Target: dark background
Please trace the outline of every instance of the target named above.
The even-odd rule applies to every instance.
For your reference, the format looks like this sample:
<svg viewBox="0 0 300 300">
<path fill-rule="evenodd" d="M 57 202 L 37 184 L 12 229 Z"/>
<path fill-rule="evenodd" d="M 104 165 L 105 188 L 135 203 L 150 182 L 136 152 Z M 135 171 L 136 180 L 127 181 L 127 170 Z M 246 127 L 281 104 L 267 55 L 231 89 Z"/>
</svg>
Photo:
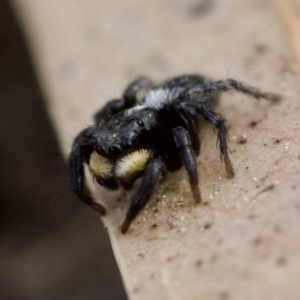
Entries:
<svg viewBox="0 0 300 300">
<path fill-rule="evenodd" d="M 0 213 L 0 299 L 126 299 L 125 293 L 106 232 L 97 215 L 73 196 L 70 190 L 68 169 L 59 151 L 56 137 L 45 108 L 45 103 L 35 75 L 28 50 L 19 24 L 8 1 L 0 0 L 0 7 L 0 154 L 1 158 L 0 181 L 1 206 Z"/>
</svg>

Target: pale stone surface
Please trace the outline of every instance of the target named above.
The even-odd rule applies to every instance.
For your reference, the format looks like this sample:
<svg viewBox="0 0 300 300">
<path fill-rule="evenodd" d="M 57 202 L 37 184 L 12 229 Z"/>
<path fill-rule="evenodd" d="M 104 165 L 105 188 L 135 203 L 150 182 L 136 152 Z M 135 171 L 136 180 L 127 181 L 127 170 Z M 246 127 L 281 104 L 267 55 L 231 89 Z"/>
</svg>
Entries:
<svg viewBox="0 0 300 300">
<path fill-rule="evenodd" d="M 230 180 L 225 178 L 225 173 L 215 146 L 216 138 L 208 127 L 201 132 L 202 146 L 199 161 L 200 186 L 206 204 L 194 207 L 184 170 L 170 174 L 144 211 L 140 214 L 127 234 L 121 236 L 119 229 L 129 203 L 127 197 L 121 193 L 110 193 L 99 187 L 94 187 L 95 197 L 107 207 L 108 214 L 103 220 L 108 230 L 130 299 L 267 299 L 295 300 L 300 298 L 300 180 L 299 123 L 300 101 L 299 72 L 300 62 L 297 57 L 299 41 L 299 18 L 299 7 L 296 1 L 231 0 L 213 1 L 155 0 L 151 1 L 77 0 L 54 0 L 50 1 L 30 0 L 14 0 L 15 7 L 22 21 L 31 46 L 40 80 L 48 101 L 48 106 L 65 154 L 69 153 L 72 140 L 81 129 L 92 123 L 91 115 L 108 100 L 119 96 L 128 82 L 138 75 L 143 74 L 159 80 L 176 75 L 199 72 L 215 79 L 230 77 L 244 81 L 265 90 L 282 94 L 284 99 L 279 105 L 272 105 L 263 101 L 260 105 L 248 97 L 232 93 L 224 96 L 220 108 L 230 127 L 232 159 L 237 176 Z M 257 121 L 257 126 L 250 126 L 251 121 Z"/>
</svg>

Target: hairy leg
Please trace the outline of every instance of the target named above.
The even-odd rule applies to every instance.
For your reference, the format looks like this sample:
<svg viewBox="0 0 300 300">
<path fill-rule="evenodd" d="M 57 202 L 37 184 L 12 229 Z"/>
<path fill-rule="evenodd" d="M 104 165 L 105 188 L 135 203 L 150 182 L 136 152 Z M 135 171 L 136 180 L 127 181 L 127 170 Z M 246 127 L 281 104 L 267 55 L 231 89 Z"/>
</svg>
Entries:
<svg viewBox="0 0 300 300">
<path fill-rule="evenodd" d="M 204 82 L 200 84 L 188 89 L 181 94 L 180 98 L 184 100 L 184 101 L 189 100 L 198 95 L 198 96 L 202 97 L 209 93 L 218 92 L 223 92 L 227 91 L 234 90 L 250 95 L 256 98 L 263 98 L 272 101 L 276 101 L 280 100 L 280 96 L 275 94 L 263 92 L 256 88 L 235 80 L 233 79 L 223 79 L 225 80 L 220 80 L 213 82 Z"/>
<path fill-rule="evenodd" d="M 165 172 L 165 165 L 163 161 L 159 159 L 152 159 L 148 164 L 145 170 L 142 180 L 141 184 L 137 192 L 132 196 L 131 203 L 124 222 L 121 227 L 121 231 L 123 234 L 126 233 L 131 223 L 136 217 L 141 210 L 147 203 L 154 192 L 154 191 L 157 186 L 161 181 Z"/>
<path fill-rule="evenodd" d="M 201 197 L 199 188 L 198 183 L 198 176 L 196 156 L 192 146 L 191 140 L 189 135 L 187 131 L 182 127 L 176 127 L 172 131 L 176 146 L 178 149 L 182 162 L 186 169 L 188 173 L 190 184 L 194 199 L 196 203 L 201 203 Z"/>
<path fill-rule="evenodd" d="M 194 151 L 196 156 L 198 156 L 200 153 L 200 143 L 198 133 L 198 125 L 196 122 L 197 120 L 192 119 L 186 110 L 180 109 L 178 112 L 181 118 L 184 123 L 185 127 L 189 133 L 189 134 Z"/>
<path fill-rule="evenodd" d="M 191 114 L 199 117 L 203 119 L 209 123 L 217 132 L 218 139 L 218 143 L 221 156 L 221 160 L 224 161 L 225 166 L 228 177 L 233 177 L 234 173 L 233 169 L 228 153 L 228 144 L 227 146 L 228 138 L 228 133 L 225 120 L 221 115 L 217 114 L 210 110 L 203 104 L 199 102 L 189 101 L 181 102 L 176 105 L 180 108 L 185 110 Z"/>
<path fill-rule="evenodd" d="M 92 151 L 93 147 L 93 141 L 91 137 L 94 131 L 94 128 L 87 128 L 78 135 L 74 142 L 70 155 L 69 162 L 71 173 L 71 182 L 74 193 L 82 200 L 87 204 L 96 210 L 102 215 L 105 215 L 105 208 L 101 205 L 97 203 L 89 196 L 84 192 L 85 188 L 84 167 L 84 162 L 86 162 Z"/>
</svg>

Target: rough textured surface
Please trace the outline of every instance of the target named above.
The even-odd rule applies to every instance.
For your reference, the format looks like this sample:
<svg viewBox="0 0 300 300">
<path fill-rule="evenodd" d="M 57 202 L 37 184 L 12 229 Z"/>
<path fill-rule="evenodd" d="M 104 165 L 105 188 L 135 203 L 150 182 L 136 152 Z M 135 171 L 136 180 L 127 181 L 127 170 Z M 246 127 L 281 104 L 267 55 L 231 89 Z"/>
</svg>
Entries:
<svg viewBox="0 0 300 300">
<path fill-rule="evenodd" d="M 160 1 L 142 2 L 137 0 L 119 1 L 61 1 L 15 0 L 15 5 L 25 26 L 53 118 L 63 151 L 67 156 L 74 136 L 83 128 L 92 123 L 91 115 L 109 99 L 120 95 L 125 85 L 137 75 L 144 74 L 158 80 L 175 75 L 198 72 L 216 79 L 230 77 L 241 80 L 265 90 L 282 94 L 285 100 L 273 106 L 265 102 L 258 103 L 242 95 L 224 95 L 220 109 L 230 125 L 232 159 L 236 172 L 236 178 L 227 180 L 215 146 L 215 136 L 207 127 L 202 130 L 202 147 L 199 162 L 200 185 L 205 204 L 194 208 L 184 170 L 170 174 L 146 208 L 139 216 L 128 233 L 122 236 L 118 230 L 128 205 L 127 195 L 107 192 L 93 185 L 96 198 L 107 207 L 109 213 L 103 220 L 108 230 L 127 290 L 132 299 L 299 299 L 300 255 L 300 214 L 299 191 L 300 187 L 299 118 L 300 103 L 299 72 L 300 62 L 295 53 L 299 53 L 299 22 L 296 13 L 300 10 L 298 2 L 275 0 L 245 0 L 242 4 L 232 0 L 214 1 Z"/>
</svg>

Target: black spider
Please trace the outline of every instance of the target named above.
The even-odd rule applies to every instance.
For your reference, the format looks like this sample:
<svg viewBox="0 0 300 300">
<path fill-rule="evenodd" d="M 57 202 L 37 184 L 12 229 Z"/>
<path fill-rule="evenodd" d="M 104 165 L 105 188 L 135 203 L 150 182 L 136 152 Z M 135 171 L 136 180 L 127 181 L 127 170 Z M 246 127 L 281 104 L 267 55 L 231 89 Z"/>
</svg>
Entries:
<svg viewBox="0 0 300 300">
<path fill-rule="evenodd" d="M 216 132 L 221 158 L 224 163 L 228 177 L 234 177 L 234 172 L 228 154 L 228 134 L 224 118 L 213 111 L 219 101 L 219 93 L 231 90 L 235 90 L 259 98 L 263 98 L 274 101 L 279 99 L 278 95 L 263 92 L 232 79 L 221 80 L 213 82 L 199 75 L 188 75 L 177 77 L 166 81 L 158 85 L 154 85 L 148 78 L 142 77 L 137 79 L 128 86 L 121 99 L 111 101 L 95 115 L 96 126 L 85 129 L 75 139 L 70 156 L 71 175 L 73 188 L 76 195 L 103 215 L 105 214 L 105 208 L 93 200 L 84 190 L 84 163 L 88 164 L 89 168 L 95 179 L 99 184 L 111 190 L 115 190 L 121 186 L 126 189 L 131 189 L 134 183 L 139 177 L 143 176 L 141 183 L 136 193 L 132 196 L 131 203 L 120 232 L 125 233 L 136 216 L 149 200 L 156 187 L 162 180 L 166 171 L 175 171 L 184 166 L 187 171 L 193 196 L 196 203 L 201 203 L 201 195 L 199 190 L 196 158 L 200 152 L 200 143 L 198 135 L 199 121 L 204 120 L 209 123 Z"/>
</svg>

